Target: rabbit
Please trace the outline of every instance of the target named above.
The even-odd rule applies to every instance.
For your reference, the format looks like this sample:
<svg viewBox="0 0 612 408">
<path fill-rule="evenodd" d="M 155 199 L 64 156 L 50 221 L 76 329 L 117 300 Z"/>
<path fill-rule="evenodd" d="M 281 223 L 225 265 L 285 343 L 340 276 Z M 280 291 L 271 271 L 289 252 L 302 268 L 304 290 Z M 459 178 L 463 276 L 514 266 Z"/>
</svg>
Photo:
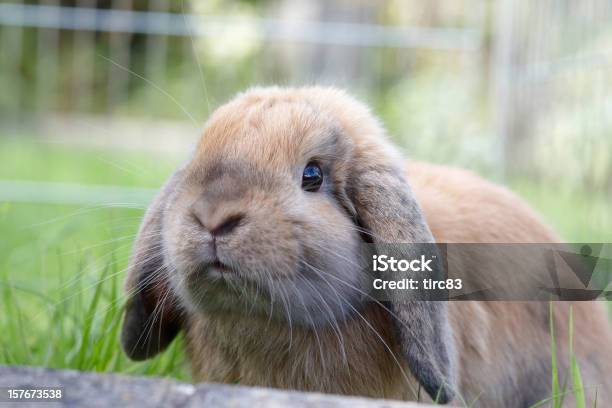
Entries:
<svg viewBox="0 0 612 408">
<path fill-rule="evenodd" d="M 126 281 L 127 302 L 121 336 L 122 347 L 131 360 L 145 360 L 162 352 L 181 331 L 194 380 L 405 400 L 512 407 L 530 406 L 551 396 L 551 347 L 549 302 L 421 301 L 373 301 L 367 296 L 370 279 L 355 266 L 363 260 L 360 245 L 396 242 L 429 243 L 520 243 L 559 242 L 559 237 L 516 195 L 465 170 L 405 160 L 387 138 L 386 131 L 366 106 L 339 89 L 323 87 L 264 87 L 247 90 L 213 112 L 191 157 L 169 178 L 147 210 L 132 251 Z M 605 310 L 599 302 L 573 302 L 573 314 L 576 336 L 574 344 L 589 399 L 596 385 L 599 404 L 608 400 L 612 338 Z M 560 370 L 568 371 L 569 302 L 555 302 L 553 316 Z M 469 271 L 479 259 L 464 259 Z"/>
</svg>

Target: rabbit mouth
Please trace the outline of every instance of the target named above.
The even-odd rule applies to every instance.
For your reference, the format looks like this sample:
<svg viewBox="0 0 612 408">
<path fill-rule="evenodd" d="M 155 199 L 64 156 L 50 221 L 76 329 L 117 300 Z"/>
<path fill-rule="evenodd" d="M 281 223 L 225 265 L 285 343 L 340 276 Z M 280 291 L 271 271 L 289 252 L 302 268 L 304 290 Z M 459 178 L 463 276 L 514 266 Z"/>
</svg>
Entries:
<svg viewBox="0 0 612 408">
<path fill-rule="evenodd" d="M 206 267 L 207 272 L 213 277 L 217 276 L 222 277 L 220 276 L 235 275 L 236 273 L 232 268 L 217 259 L 209 263 Z"/>
</svg>

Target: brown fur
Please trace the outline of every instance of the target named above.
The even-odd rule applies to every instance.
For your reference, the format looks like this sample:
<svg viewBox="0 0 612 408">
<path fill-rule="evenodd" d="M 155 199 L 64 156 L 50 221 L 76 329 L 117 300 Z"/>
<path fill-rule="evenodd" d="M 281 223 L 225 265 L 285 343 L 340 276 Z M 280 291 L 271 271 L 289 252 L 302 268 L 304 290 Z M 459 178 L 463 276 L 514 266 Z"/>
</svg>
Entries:
<svg viewBox="0 0 612 408">
<path fill-rule="evenodd" d="M 127 289 L 134 292 L 144 273 L 141 268 L 157 244 L 163 257 L 161 282 L 174 282 L 166 296 L 148 292 L 168 318 L 171 325 L 181 324 L 185 332 L 187 350 L 196 380 L 254 385 L 389 398 L 431 400 L 419 386 L 420 382 L 432 396 L 439 385 L 448 384 L 448 398 L 456 391 L 455 403 L 476 401 L 479 406 L 525 406 L 550 396 L 550 359 L 548 302 L 415 302 L 408 305 L 365 303 L 358 314 L 344 320 L 337 310 L 335 324 L 312 322 L 291 325 L 281 317 L 268 315 L 267 305 L 245 297 L 257 298 L 259 285 L 267 285 L 265 268 L 281 282 L 293 276 L 294 258 L 285 254 L 297 254 L 313 245 L 307 238 L 326 240 L 328 247 L 337 251 L 359 238 L 345 213 L 351 214 L 376 242 L 415 242 L 502 243 L 559 242 L 559 238 L 514 194 L 463 170 L 412 162 L 402 175 L 400 157 L 385 140 L 384 131 L 364 106 L 337 90 L 322 88 L 282 89 L 254 89 L 218 109 L 209 120 L 194 156 L 181 171 L 181 179 L 165 188 L 147 215 L 131 263 Z M 610 384 L 603 384 L 609 378 L 612 338 L 604 309 L 597 302 L 577 302 L 572 305 L 576 336 L 574 343 L 586 387 L 598 386 L 598 403 L 609 401 Z M 229 238 L 218 239 L 220 247 L 255 284 L 242 288 L 242 297 L 229 297 L 221 286 L 211 283 L 206 292 L 199 290 L 201 271 L 194 259 L 207 256 L 202 229 L 211 231 L 225 220 L 238 215 L 247 219 Z M 294 187 L 291 163 L 305 164 L 311 156 L 319 158 L 332 178 L 329 193 L 335 201 L 304 196 L 317 219 L 301 222 L 299 187 Z M 131 299 L 123 331 L 124 347 L 133 358 L 146 358 L 162 350 L 173 337 L 142 346 L 134 339 L 143 332 L 141 304 L 152 300 Z M 568 302 L 554 304 L 556 334 L 563 373 L 567 366 Z M 465 269 L 477 270 L 479 259 L 462 259 Z M 511 276 L 511 267 L 496 273 L 495 278 Z M 341 276 L 359 286 L 360 277 Z M 145 232 L 155 243 L 141 243 Z M 300 297 L 286 297 L 291 308 Z M 592 387 L 585 392 L 592 399 Z M 161 321 L 155 328 L 164 331 Z"/>
</svg>

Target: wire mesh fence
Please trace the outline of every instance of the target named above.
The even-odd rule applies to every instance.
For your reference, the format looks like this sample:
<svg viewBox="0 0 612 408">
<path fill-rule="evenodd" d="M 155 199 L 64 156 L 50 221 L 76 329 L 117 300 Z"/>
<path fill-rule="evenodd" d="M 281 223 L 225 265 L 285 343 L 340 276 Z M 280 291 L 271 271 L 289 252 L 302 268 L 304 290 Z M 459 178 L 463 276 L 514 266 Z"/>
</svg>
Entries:
<svg viewBox="0 0 612 408">
<path fill-rule="evenodd" d="M 1 77 L 0 114 L 11 133 L 41 134 L 53 129 L 56 134 L 75 135 L 65 140 L 88 142 L 92 132 L 74 124 L 85 121 L 99 128 L 99 119 L 116 123 L 127 120 L 141 124 L 141 133 L 155 133 L 154 119 L 190 123 L 192 139 L 211 110 L 235 93 L 257 83 L 283 85 L 321 83 L 345 87 L 367 101 L 382 118 L 398 144 L 414 157 L 470 167 L 495 177 L 521 175 L 544 180 L 563 180 L 563 184 L 610 191 L 612 182 L 612 99 L 609 94 L 612 8 L 605 0 L 588 0 L 578 4 L 564 0 L 541 1 L 479 0 L 421 2 L 389 0 L 342 2 L 285 0 L 267 1 L 188 2 L 171 0 L 8 1 L 0 3 L 0 69 Z M 133 131 L 115 138 L 115 146 L 139 139 Z M 50 118 L 63 117 L 66 129 L 49 126 Z"/>
</svg>

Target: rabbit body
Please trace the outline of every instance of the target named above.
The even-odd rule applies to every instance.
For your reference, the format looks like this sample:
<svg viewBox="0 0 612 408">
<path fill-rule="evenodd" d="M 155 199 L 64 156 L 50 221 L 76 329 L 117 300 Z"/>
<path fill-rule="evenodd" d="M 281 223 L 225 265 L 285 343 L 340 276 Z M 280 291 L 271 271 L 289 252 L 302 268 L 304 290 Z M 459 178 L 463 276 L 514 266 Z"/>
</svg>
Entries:
<svg viewBox="0 0 612 408">
<path fill-rule="evenodd" d="M 192 159 L 172 176 L 150 207 L 135 244 L 126 286 L 130 295 L 122 335 L 123 347 L 132 359 L 145 359 L 163 350 L 181 329 L 185 332 L 186 348 L 195 380 L 398 399 L 475 404 L 479 406 L 529 406 L 551 396 L 551 348 L 549 302 L 488 302 L 474 301 L 394 303 L 363 301 L 364 277 L 351 267 L 361 241 L 437 243 L 559 243 L 559 239 L 522 200 L 506 189 L 463 170 L 417 162 L 405 162 L 385 137 L 383 129 L 365 106 L 338 90 L 315 88 L 256 88 L 218 109 L 210 119 Z M 604 308 L 600 302 L 573 302 L 574 347 L 582 372 L 587 398 L 593 400 L 596 385 L 598 403 L 609 401 L 612 337 Z M 561 378 L 568 376 L 569 302 L 555 302 L 553 318 Z M 478 256 L 459 260 L 467 272 L 466 279 L 512 279 L 512 264 L 492 272 L 480 267 Z M 314 162 L 325 178 L 315 191 L 300 189 L 301 170 Z M 566 397 L 566 404 L 573 404 L 572 396 Z"/>
</svg>

